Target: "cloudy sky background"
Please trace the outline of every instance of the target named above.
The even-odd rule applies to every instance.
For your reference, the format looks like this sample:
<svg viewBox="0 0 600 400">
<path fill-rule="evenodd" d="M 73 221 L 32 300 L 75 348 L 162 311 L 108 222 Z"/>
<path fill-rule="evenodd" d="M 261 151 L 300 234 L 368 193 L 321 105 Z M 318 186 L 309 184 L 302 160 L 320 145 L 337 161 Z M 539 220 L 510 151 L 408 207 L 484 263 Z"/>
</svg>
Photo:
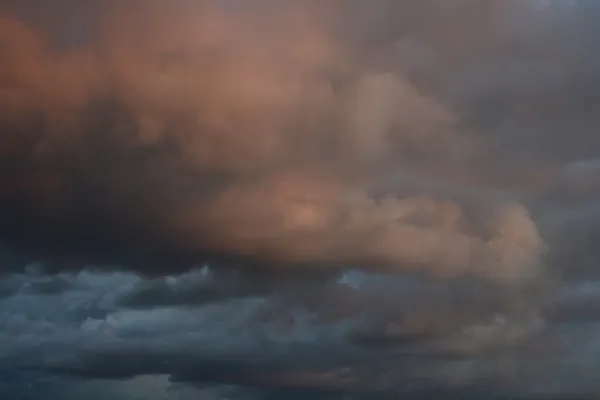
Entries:
<svg viewBox="0 0 600 400">
<path fill-rule="evenodd" d="M 600 7 L 595 1 L 488 0 L 353 1 L 194 0 L 111 1 L 0 1 L 0 293 L 0 397 L 10 399 L 306 399 L 475 398 L 593 398 L 600 390 L 597 376 L 600 281 L 596 235 L 600 232 L 600 143 L 598 114 L 600 58 L 596 45 Z"/>
</svg>

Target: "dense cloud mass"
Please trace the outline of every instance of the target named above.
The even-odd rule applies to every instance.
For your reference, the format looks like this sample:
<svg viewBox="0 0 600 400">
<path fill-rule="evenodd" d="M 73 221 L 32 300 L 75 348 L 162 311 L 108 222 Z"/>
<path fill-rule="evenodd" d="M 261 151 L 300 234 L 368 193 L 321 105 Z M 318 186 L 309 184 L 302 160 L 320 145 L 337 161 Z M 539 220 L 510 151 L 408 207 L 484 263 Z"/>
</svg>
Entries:
<svg viewBox="0 0 600 400">
<path fill-rule="evenodd" d="M 386 189 L 387 198 L 372 198 L 368 190 L 385 172 L 442 168 L 460 176 L 482 157 L 484 142 L 467 127 L 460 127 L 460 116 L 449 105 L 415 86 L 404 75 L 372 67 L 358 58 L 371 46 L 355 48 L 353 40 L 366 40 L 377 33 L 366 32 L 355 39 L 347 29 L 367 11 L 347 5 L 316 6 L 307 2 L 276 4 L 261 2 L 251 7 L 235 3 L 193 2 L 157 2 L 141 7 L 135 2 L 99 5 L 88 22 L 87 40 L 70 50 L 56 50 L 42 32 L 6 16 L 1 27 L 7 61 L 3 66 L 2 124 L 5 138 L 6 210 L 5 236 L 30 251 L 72 257 L 75 253 L 89 262 L 143 258 L 138 268 L 148 267 L 148 258 L 166 258 L 164 269 L 171 269 L 169 256 L 238 258 L 269 266 L 371 264 L 403 269 L 423 265 L 442 274 L 471 273 L 504 276 L 527 275 L 537 264 L 544 245 L 526 208 L 511 199 L 478 200 L 484 209 L 473 213 L 463 199 L 433 197 L 416 193 L 397 199 L 392 186 Z"/>
<path fill-rule="evenodd" d="M 600 55 L 595 45 L 600 9 L 593 1 L 492 0 L 248 1 L 237 0 L 61 1 L 0 1 L 0 365 L 0 398 L 94 398 L 369 399 L 441 397 L 453 398 L 592 396 L 600 390 L 596 382 L 597 256 L 596 233 L 600 233 L 598 123 Z"/>
</svg>

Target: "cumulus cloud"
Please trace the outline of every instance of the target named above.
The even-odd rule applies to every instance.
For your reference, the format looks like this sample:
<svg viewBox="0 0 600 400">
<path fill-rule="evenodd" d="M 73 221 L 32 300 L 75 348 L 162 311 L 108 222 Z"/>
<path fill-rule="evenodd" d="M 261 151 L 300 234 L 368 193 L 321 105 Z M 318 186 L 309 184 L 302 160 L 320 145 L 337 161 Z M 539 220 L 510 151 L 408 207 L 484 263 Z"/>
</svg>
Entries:
<svg viewBox="0 0 600 400">
<path fill-rule="evenodd" d="M 116 260 L 150 270 L 151 261 L 172 265 L 178 256 L 183 263 L 211 255 L 210 261 L 224 257 L 269 266 L 377 265 L 398 270 L 420 266 L 442 275 L 473 274 L 507 278 L 528 276 L 537 268 L 544 245 L 527 210 L 519 204 L 489 202 L 490 214 L 471 214 L 464 204 L 419 196 L 398 200 L 373 201 L 367 195 L 370 183 L 384 171 L 430 168 L 465 171 L 481 156 L 482 143 L 470 129 L 459 126 L 461 117 L 449 103 L 415 86 L 401 71 L 382 71 L 358 61 L 362 48 L 345 28 L 360 12 L 351 5 L 333 4 L 329 7 L 299 2 L 283 6 L 267 2 L 249 8 L 236 3 L 158 1 L 141 8 L 132 3 L 98 5 L 89 21 L 88 41 L 71 50 L 55 50 L 41 30 L 7 14 L 0 25 L 8 62 L 3 64 L 2 122 L 5 141 L 5 238 L 54 262 L 55 267 L 86 262 L 107 263 Z"/>
</svg>

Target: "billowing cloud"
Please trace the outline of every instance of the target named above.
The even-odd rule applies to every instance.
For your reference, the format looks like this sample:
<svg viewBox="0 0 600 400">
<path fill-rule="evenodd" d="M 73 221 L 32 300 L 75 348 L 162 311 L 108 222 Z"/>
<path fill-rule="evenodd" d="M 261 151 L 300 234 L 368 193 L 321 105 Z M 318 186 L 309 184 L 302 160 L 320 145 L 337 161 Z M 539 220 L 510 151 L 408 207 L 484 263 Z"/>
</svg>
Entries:
<svg viewBox="0 0 600 400">
<path fill-rule="evenodd" d="M 99 6 L 90 22 L 89 40 L 72 50 L 54 50 L 42 32 L 13 17 L 5 16 L 0 24 L 7 62 L 3 64 L 2 118 L 5 156 L 5 237 L 50 258 L 58 256 L 106 263 L 111 258 L 119 260 L 178 257 L 193 260 L 205 255 L 246 260 L 263 265 L 302 266 L 379 265 L 402 270 L 420 265 L 442 275 L 473 274 L 504 277 L 529 276 L 538 265 L 545 246 L 526 208 L 517 203 L 490 202 L 486 213 L 472 214 L 464 203 L 420 196 L 376 201 L 368 197 L 369 186 L 383 171 L 431 168 L 465 171 L 481 156 L 482 142 L 468 129 L 459 127 L 460 115 L 448 104 L 417 88 L 402 73 L 377 71 L 358 61 L 344 28 L 350 20 L 341 11 L 354 15 L 351 5 L 334 5 L 326 10 L 311 3 L 276 5 L 269 2 L 249 8 L 235 3 L 201 2 L 157 2 L 141 8 L 130 2 Z"/>
</svg>

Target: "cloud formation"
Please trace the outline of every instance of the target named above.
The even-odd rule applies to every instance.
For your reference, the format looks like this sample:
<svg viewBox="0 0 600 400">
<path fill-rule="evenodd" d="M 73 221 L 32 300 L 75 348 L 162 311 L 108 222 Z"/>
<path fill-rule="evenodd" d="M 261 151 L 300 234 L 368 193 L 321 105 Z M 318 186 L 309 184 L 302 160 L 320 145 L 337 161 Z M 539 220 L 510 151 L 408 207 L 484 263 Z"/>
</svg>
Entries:
<svg viewBox="0 0 600 400">
<path fill-rule="evenodd" d="M 526 208 L 513 201 L 490 201 L 487 213 L 473 213 L 462 202 L 415 195 L 405 199 L 369 199 L 368 188 L 384 171 L 441 168 L 460 174 L 482 156 L 478 136 L 459 126 L 460 116 L 449 105 L 416 87 L 402 74 L 377 70 L 357 60 L 361 47 L 352 48 L 351 35 L 344 29 L 357 13 L 350 5 L 319 6 L 303 1 L 282 6 L 266 2 L 249 8 L 236 3 L 157 1 L 140 8 L 134 2 L 98 4 L 89 23 L 88 40 L 71 50 L 55 50 L 40 31 L 13 17 L 5 16 L 0 24 L 7 62 L 3 64 L 2 110 L 5 195 L 1 198 L 7 221 L 3 236 L 50 259 L 54 256 L 106 263 L 112 259 L 142 264 L 153 258 L 198 260 L 207 255 L 245 260 L 268 266 L 378 265 L 401 270 L 421 265 L 444 276 L 468 273 L 499 277 L 529 276 L 545 247 Z"/>
<path fill-rule="evenodd" d="M 438 0 L 306 1 L 237 0 L 57 1 L 0 2 L 0 294 L 0 365 L 0 394 L 66 397 L 65 386 L 80 396 L 194 398 L 372 398 L 444 396 L 585 396 L 597 393 L 596 334 L 598 191 L 596 87 L 600 61 L 595 44 L 600 8 L 588 2 Z"/>
<path fill-rule="evenodd" d="M 210 271 L 198 270 L 187 275 L 167 277 L 164 287 L 156 289 L 152 307 L 146 299 L 143 309 L 130 301 L 149 283 L 134 275 L 122 273 L 102 274 L 88 272 L 62 276 L 61 290 L 43 290 L 57 278 L 34 274 L 13 276 L 9 281 L 14 291 L 0 302 L 2 312 L 0 356 L 14 378 L 6 389 L 19 390 L 19 380 L 36 390 L 58 390 L 59 384 L 92 391 L 96 380 L 109 380 L 102 390 L 113 390 L 124 399 L 146 390 L 166 390 L 170 385 L 173 397 L 181 390 L 227 390 L 227 385 L 251 388 L 231 396 L 235 398 L 268 398 L 269 393 L 290 393 L 301 397 L 346 395 L 359 399 L 377 396 L 440 394 L 527 396 L 566 394 L 586 395 L 597 390 L 596 379 L 588 373 L 597 342 L 592 333 L 558 316 L 567 309 L 584 310 L 579 302 L 589 300 L 595 289 L 574 286 L 561 291 L 548 311 L 525 307 L 528 294 L 515 292 L 509 296 L 497 287 L 478 285 L 468 279 L 449 282 L 366 274 L 355 271 L 341 279 L 294 290 L 275 288 L 259 294 L 232 292 L 208 303 L 180 297 L 192 286 L 200 293 L 216 278 Z M 577 319 L 588 327 L 595 319 L 590 313 L 588 319 Z M 560 337 L 578 340 L 577 348 Z M 73 377 L 88 383 L 68 382 Z"/>
</svg>

